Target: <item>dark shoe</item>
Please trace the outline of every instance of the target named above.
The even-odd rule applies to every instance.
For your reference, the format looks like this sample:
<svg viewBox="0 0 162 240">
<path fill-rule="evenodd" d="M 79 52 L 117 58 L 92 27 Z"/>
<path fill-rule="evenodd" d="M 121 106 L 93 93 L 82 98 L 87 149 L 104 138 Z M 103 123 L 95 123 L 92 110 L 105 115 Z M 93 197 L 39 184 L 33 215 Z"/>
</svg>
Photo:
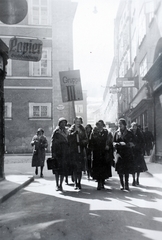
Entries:
<svg viewBox="0 0 162 240">
<path fill-rule="evenodd" d="M 101 189 L 105 189 L 104 184 L 102 184 L 101 187 Z"/>
<path fill-rule="evenodd" d="M 38 175 L 38 168 L 35 169 L 35 174 Z"/>
<path fill-rule="evenodd" d="M 101 190 L 101 184 L 102 183 L 98 182 L 97 190 Z"/>
<path fill-rule="evenodd" d="M 136 186 L 136 184 L 135 179 L 132 183 L 132 186 Z"/>
<path fill-rule="evenodd" d="M 59 191 L 63 191 L 63 190 L 62 186 L 59 186 Z"/>
<path fill-rule="evenodd" d="M 128 183 L 126 183 L 125 186 L 125 190 L 130 191 Z"/>
<path fill-rule="evenodd" d="M 78 185 L 76 183 L 74 186 L 74 190 L 77 190 L 78 189 Z"/>
<path fill-rule="evenodd" d="M 81 189 L 82 189 L 81 186 L 80 182 L 79 184 L 78 182 L 78 188 Z"/>
<path fill-rule="evenodd" d="M 40 174 L 40 177 L 43 178 L 44 177 L 43 174 Z"/>
<path fill-rule="evenodd" d="M 139 185 L 139 180 L 137 178 L 136 183 L 136 185 Z"/>
</svg>

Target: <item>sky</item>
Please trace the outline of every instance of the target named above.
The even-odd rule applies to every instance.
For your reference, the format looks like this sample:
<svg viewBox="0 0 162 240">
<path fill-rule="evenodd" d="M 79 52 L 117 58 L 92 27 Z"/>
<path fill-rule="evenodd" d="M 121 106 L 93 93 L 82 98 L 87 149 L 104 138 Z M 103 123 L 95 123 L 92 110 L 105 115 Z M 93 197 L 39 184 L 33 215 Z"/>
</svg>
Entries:
<svg viewBox="0 0 162 240">
<path fill-rule="evenodd" d="M 98 98 L 102 99 L 104 90 L 113 58 L 114 54 L 114 20 L 116 16 L 119 0 L 78 0 L 78 7 L 75 15 L 73 27 L 74 54 L 74 69 L 79 69 L 81 75 L 82 89 L 87 90 L 87 94 L 89 98 Z"/>
</svg>

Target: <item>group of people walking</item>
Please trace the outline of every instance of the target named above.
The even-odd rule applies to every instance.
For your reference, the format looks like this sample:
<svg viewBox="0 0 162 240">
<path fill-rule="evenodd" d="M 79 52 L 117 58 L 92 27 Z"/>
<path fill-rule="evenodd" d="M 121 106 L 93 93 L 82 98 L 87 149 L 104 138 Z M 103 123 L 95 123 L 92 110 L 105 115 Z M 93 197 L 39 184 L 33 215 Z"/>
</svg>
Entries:
<svg viewBox="0 0 162 240">
<path fill-rule="evenodd" d="M 113 166 L 119 175 L 120 183 L 120 190 L 129 190 L 129 175 L 133 175 L 133 180 L 132 185 L 134 186 L 139 185 L 139 180 L 140 172 L 144 172 L 148 170 L 144 158 L 144 135 L 138 127 L 137 123 L 133 122 L 130 129 L 127 128 L 126 120 L 122 118 L 118 122 L 118 130 L 113 134 L 107 130 L 103 120 L 99 120 L 94 128 L 89 124 L 84 128 L 83 125 L 83 121 L 81 117 L 76 117 L 72 126 L 68 126 L 66 118 L 59 118 L 58 125 L 54 130 L 51 137 L 51 150 L 52 158 L 57 161 L 57 167 L 52 170 L 55 175 L 56 183 L 56 191 L 63 191 L 62 183 L 65 177 L 68 184 L 68 176 L 71 176 L 71 178 L 74 183 L 74 190 L 83 188 L 81 184 L 82 174 L 86 169 L 87 173 L 88 179 L 93 178 L 97 183 L 97 190 L 100 190 L 104 188 L 105 180 L 113 176 L 111 169 Z M 32 160 L 32 166 L 36 167 L 35 174 L 38 174 L 38 166 L 40 166 L 40 177 L 43 177 L 43 169 L 45 157 L 45 149 L 48 145 L 43 129 L 38 129 L 37 133 L 33 138 L 31 144 L 34 148 Z"/>
</svg>

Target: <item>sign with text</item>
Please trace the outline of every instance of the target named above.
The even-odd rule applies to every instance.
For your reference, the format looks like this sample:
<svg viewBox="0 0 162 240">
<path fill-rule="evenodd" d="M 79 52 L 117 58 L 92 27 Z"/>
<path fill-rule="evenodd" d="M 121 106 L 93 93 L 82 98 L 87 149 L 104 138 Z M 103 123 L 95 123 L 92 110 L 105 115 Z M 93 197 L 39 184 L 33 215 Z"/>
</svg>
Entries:
<svg viewBox="0 0 162 240">
<path fill-rule="evenodd" d="M 29 39 L 21 38 L 13 37 L 15 38 L 11 38 L 9 44 L 9 58 L 16 60 L 33 61 L 40 61 L 42 54 L 42 48 L 43 44 L 41 40 L 35 39 Z"/>
<path fill-rule="evenodd" d="M 134 87 L 138 88 L 138 84 L 139 80 L 138 82 L 138 76 L 132 78 L 122 77 L 116 79 L 116 83 L 117 87 L 123 87 L 124 88 L 125 87 L 126 88 L 130 87 Z"/>
<path fill-rule="evenodd" d="M 79 70 L 70 70 L 72 71 L 67 71 L 59 72 L 60 80 L 61 90 L 62 96 L 62 100 L 63 102 L 74 101 L 78 101 L 83 100 L 83 96 L 81 83 L 80 72 Z"/>
</svg>

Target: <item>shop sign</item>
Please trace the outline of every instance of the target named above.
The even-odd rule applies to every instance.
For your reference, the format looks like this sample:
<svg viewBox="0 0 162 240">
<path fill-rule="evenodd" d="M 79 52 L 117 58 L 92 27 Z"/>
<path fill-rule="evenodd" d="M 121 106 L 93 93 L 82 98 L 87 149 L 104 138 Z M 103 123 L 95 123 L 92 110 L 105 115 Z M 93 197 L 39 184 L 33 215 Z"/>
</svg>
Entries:
<svg viewBox="0 0 162 240">
<path fill-rule="evenodd" d="M 79 70 L 70 70 L 72 71 L 67 71 L 59 72 L 60 80 L 61 90 L 62 96 L 62 100 L 63 102 L 74 101 L 78 101 L 83 100 L 83 96 L 81 83 L 80 72 Z"/>
<path fill-rule="evenodd" d="M 11 38 L 9 44 L 9 58 L 16 60 L 33 61 L 35 62 L 40 61 L 42 54 L 42 48 L 43 44 L 41 40 L 35 39 L 31 39 L 21 38 L 13 37 L 15 38 Z"/>
<path fill-rule="evenodd" d="M 121 78 L 117 78 L 116 81 L 118 87 L 135 87 L 135 81 L 133 80 L 128 80 L 128 78 L 123 78 L 125 77 Z"/>
</svg>

